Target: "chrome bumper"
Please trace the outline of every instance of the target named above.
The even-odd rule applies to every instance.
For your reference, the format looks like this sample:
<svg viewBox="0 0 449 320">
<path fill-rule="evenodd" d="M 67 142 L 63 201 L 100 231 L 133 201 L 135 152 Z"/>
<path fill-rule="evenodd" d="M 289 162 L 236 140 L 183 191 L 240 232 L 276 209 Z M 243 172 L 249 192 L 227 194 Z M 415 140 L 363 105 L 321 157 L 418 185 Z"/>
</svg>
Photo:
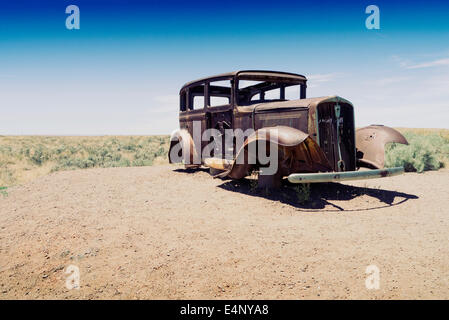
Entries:
<svg viewBox="0 0 449 320">
<path fill-rule="evenodd" d="M 404 167 L 395 167 L 391 168 L 357 171 L 335 172 L 309 173 L 298 173 L 290 174 L 288 177 L 289 182 L 294 183 L 312 183 L 329 182 L 333 182 L 353 180 L 359 180 L 379 178 L 388 177 L 398 175 L 404 173 Z"/>
</svg>

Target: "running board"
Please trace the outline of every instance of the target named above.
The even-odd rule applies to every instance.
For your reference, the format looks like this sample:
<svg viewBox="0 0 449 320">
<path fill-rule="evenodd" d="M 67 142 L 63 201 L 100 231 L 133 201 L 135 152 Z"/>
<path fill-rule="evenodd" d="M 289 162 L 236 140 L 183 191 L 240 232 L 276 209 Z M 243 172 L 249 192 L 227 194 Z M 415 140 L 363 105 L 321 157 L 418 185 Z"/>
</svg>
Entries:
<svg viewBox="0 0 449 320">
<path fill-rule="evenodd" d="M 312 183 L 333 182 L 355 180 L 359 180 L 380 178 L 393 176 L 398 175 L 404 173 L 404 167 L 393 167 L 395 168 L 390 168 L 371 170 L 336 172 L 308 173 L 296 173 L 288 175 L 288 181 L 292 183 Z"/>
<path fill-rule="evenodd" d="M 204 159 L 204 165 L 210 168 L 223 171 L 228 170 L 232 165 L 233 161 L 232 160 L 217 158 L 210 157 L 212 158 L 208 158 Z"/>
</svg>

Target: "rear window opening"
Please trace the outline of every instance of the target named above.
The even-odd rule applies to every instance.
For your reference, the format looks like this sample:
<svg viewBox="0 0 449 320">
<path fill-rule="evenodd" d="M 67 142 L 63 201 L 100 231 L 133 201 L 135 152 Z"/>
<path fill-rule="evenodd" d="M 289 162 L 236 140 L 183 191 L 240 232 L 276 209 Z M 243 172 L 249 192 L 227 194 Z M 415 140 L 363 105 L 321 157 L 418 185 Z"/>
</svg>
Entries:
<svg viewBox="0 0 449 320">
<path fill-rule="evenodd" d="M 201 109 L 205 107 L 205 86 L 204 84 L 200 84 L 200 85 L 193 87 L 190 88 L 188 92 L 188 97 L 189 101 L 188 108 L 190 110 L 194 110 Z"/>
<path fill-rule="evenodd" d="M 210 81 L 208 87 L 209 101 L 208 105 L 211 107 L 230 105 L 231 102 L 232 86 L 231 80 L 221 80 L 217 81 Z"/>
</svg>

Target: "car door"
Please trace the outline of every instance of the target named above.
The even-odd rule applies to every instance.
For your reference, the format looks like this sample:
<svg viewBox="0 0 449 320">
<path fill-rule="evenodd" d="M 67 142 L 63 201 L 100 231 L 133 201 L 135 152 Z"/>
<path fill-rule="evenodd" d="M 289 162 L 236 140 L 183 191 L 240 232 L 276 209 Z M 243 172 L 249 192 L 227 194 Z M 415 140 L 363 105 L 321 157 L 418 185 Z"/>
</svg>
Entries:
<svg viewBox="0 0 449 320">
<path fill-rule="evenodd" d="M 185 129 L 188 131 L 194 142 L 198 154 L 200 155 L 206 142 L 202 141 L 202 135 L 207 128 L 206 117 L 206 108 L 205 83 L 199 83 L 186 88 L 186 92 L 181 95 L 181 110 L 179 119 L 180 121 L 180 128 Z M 185 94 L 185 98 L 183 98 L 183 94 Z M 182 106 L 184 102 L 185 106 Z"/>
<path fill-rule="evenodd" d="M 206 84 L 207 99 L 206 100 L 207 107 L 206 108 L 206 125 L 207 129 L 215 129 L 219 136 L 220 144 L 216 144 L 214 148 L 213 156 L 216 157 L 232 159 L 233 155 L 233 143 L 232 136 L 226 135 L 226 130 L 233 129 L 233 119 L 232 88 L 232 83 L 231 79 L 214 79 Z"/>
</svg>

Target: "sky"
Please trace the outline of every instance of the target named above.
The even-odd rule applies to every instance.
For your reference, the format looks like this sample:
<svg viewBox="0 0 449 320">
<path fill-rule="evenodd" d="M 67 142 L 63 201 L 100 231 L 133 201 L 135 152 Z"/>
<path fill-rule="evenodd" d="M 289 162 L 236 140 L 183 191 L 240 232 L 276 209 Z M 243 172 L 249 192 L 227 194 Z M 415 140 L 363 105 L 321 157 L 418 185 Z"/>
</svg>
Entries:
<svg viewBox="0 0 449 320">
<path fill-rule="evenodd" d="M 300 73 L 309 78 L 307 97 L 337 95 L 353 102 L 357 127 L 373 124 L 381 124 L 398 127 L 449 128 L 449 1 L 410 1 L 406 4 L 396 1 L 249 1 L 109 1 L 91 0 L 25 1 L 0 1 L 0 135 L 28 134 L 51 135 L 130 135 L 168 134 L 178 127 L 178 93 L 183 84 L 194 79 L 239 69 L 264 69 Z M 80 29 L 66 29 L 67 5 L 78 5 L 80 12 Z M 369 15 L 365 11 L 368 5 L 377 5 L 380 11 L 379 29 L 367 29 L 365 23 Z"/>
</svg>

